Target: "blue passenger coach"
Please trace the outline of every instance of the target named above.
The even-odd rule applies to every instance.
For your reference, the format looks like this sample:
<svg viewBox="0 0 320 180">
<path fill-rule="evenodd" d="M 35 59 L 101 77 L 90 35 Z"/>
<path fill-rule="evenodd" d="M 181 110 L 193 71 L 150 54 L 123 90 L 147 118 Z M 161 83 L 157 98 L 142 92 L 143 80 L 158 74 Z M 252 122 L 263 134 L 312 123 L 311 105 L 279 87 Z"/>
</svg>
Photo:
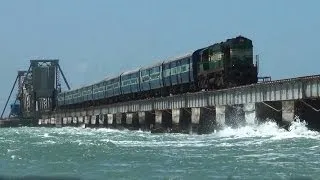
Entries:
<svg viewBox="0 0 320 180">
<path fill-rule="evenodd" d="M 124 95 L 132 93 L 136 93 L 140 92 L 140 82 L 139 78 L 140 72 L 139 70 L 132 70 L 134 71 L 129 71 L 122 74 L 121 75 L 121 94 Z"/>
<path fill-rule="evenodd" d="M 188 86 L 194 82 L 194 70 L 193 72 L 194 66 L 194 59 L 191 53 L 186 55 L 181 57 L 166 61 L 163 64 L 163 81 L 164 87 L 171 89 L 173 89 L 178 88 L 178 87 L 183 89 L 183 91 L 187 91 Z"/>
<path fill-rule="evenodd" d="M 105 98 L 106 90 L 106 83 L 103 79 L 103 81 L 99 82 L 98 83 L 93 85 L 93 100 L 100 100 Z"/>
<path fill-rule="evenodd" d="M 121 76 L 116 76 L 111 78 L 107 80 L 106 81 L 106 97 L 113 97 L 121 95 L 120 82 L 121 82 L 120 77 Z"/>
</svg>

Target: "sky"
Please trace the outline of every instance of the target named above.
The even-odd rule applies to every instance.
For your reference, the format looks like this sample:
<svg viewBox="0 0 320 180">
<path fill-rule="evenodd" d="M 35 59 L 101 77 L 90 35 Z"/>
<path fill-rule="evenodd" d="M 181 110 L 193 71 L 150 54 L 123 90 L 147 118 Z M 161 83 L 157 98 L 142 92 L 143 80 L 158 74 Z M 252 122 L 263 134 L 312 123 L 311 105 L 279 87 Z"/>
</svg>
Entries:
<svg viewBox="0 0 320 180">
<path fill-rule="evenodd" d="M 62 68 L 71 86 L 75 88 L 102 80 L 105 76 L 116 75 L 124 71 L 146 66 L 173 57 L 178 56 L 209 45 L 218 42 L 240 35 L 250 38 L 254 45 L 254 54 L 260 55 L 260 76 L 270 76 L 274 79 L 279 79 L 310 75 L 319 74 L 320 60 L 317 54 L 320 50 L 320 1 L 314 0 L 303 1 L 299 0 L 230 0 L 226 1 L 210 0 L 71 0 L 56 0 L 52 1 L 38 0 L 0 0 L 0 7 L 0 109 L 2 108 L 17 74 L 17 70 L 28 70 L 30 59 L 59 59 Z"/>
</svg>

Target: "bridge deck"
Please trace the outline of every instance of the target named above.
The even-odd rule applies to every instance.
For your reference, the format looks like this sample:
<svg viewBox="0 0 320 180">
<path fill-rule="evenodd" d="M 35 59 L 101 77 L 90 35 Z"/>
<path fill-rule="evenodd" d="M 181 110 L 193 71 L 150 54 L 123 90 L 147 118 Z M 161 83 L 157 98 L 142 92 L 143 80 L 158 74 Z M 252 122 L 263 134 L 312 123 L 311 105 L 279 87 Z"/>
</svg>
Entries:
<svg viewBox="0 0 320 180">
<path fill-rule="evenodd" d="M 319 98 L 320 94 L 320 75 L 313 75 L 315 76 L 310 76 L 288 79 L 266 82 L 217 91 L 211 91 L 191 93 L 167 97 L 142 100 L 126 102 L 102 106 L 100 107 L 94 107 L 81 110 L 69 109 L 62 112 L 62 114 L 67 113 L 80 116 L 88 115 L 92 115 L 133 112 L 172 109 L 199 107 L 207 107 L 221 105 L 231 105 L 253 103 L 259 102 L 292 100 L 305 99 Z"/>
</svg>

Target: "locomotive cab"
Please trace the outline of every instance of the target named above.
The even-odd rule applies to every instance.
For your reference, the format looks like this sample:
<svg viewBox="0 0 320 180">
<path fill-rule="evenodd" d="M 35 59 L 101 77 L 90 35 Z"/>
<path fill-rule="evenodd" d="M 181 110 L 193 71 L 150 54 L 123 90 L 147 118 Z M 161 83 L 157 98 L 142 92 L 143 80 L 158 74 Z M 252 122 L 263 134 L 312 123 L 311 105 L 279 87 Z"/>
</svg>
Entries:
<svg viewBox="0 0 320 180">
<path fill-rule="evenodd" d="M 251 40 L 241 36 L 231 39 L 227 40 L 225 44 L 225 46 L 229 49 L 230 55 L 227 70 L 228 79 L 230 80 L 230 86 L 235 86 L 256 83 L 257 81 L 257 67 L 254 65 L 253 60 L 253 47 L 252 42 Z"/>
<path fill-rule="evenodd" d="M 224 54 L 222 48 L 220 44 L 215 44 L 212 46 L 210 46 L 200 51 L 200 62 L 198 63 L 199 69 L 201 72 L 206 73 L 214 72 L 219 70 L 223 68 L 224 64 L 223 60 L 224 56 Z"/>
</svg>

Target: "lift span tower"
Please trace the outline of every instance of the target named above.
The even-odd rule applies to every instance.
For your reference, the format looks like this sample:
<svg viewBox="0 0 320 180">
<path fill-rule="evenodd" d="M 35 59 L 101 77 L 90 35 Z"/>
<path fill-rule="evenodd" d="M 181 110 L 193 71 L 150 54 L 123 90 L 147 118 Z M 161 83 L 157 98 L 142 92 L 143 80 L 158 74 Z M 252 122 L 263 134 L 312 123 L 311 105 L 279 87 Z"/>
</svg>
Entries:
<svg viewBox="0 0 320 180">
<path fill-rule="evenodd" d="M 18 73 L 7 100 L 2 112 L 1 117 L 2 120 L 12 121 L 15 120 L 22 124 L 26 125 L 31 123 L 32 124 L 45 112 L 47 113 L 53 111 L 56 106 L 56 97 L 59 92 L 61 92 L 61 75 L 68 89 L 71 89 L 59 64 L 59 59 L 42 59 L 40 60 L 30 60 L 30 65 L 27 71 L 18 71 Z M 17 89 L 16 96 L 12 105 L 11 103 L 11 109 L 8 117 L 6 118 L 3 117 L 11 97 L 15 89 Z"/>
</svg>

